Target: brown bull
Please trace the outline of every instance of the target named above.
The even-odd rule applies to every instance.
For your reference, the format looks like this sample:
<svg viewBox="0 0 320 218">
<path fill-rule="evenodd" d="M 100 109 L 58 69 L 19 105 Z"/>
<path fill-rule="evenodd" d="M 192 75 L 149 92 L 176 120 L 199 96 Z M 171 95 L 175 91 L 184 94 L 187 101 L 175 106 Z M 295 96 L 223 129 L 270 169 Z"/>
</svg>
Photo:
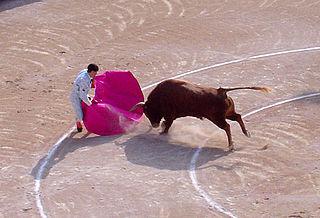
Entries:
<svg viewBox="0 0 320 218">
<path fill-rule="evenodd" d="M 164 129 L 162 133 L 167 133 L 174 120 L 181 117 L 189 116 L 196 117 L 201 119 L 206 118 L 211 121 L 226 132 L 228 139 L 229 149 L 232 150 L 234 149 L 231 135 L 230 126 L 226 121 L 226 119 L 232 120 L 238 122 L 243 132 L 246 136 L 250 137 L 249 133 L 246 129 L 240 114 L 236 114 L 233 100 L 225 94 L 229 91 L 241 89 L 248 89 L 259 90 L 265 92 L 269 92 L 270 90 L 264 87 L 249 87 L 227 88 L 229 89 L 221 88 L 217 89 L 209 87 L 204 87 L 184 81 L 171 79 L 162 82 L 154 88 L 149 95 L 146 102 L 141 102 L 132 107 L 131 112 L 139 107 L 143 107 L 143 111 L 153 127 L 158 127 L 162 118 L 164 118 L 162 125 Z"/>
</svg>

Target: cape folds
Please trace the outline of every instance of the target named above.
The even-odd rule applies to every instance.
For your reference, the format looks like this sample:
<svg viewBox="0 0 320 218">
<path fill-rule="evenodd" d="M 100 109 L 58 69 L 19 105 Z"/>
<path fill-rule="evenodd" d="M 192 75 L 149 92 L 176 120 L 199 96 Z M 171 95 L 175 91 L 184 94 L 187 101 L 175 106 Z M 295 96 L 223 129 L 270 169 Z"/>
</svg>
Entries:
<svg viewBox="0 0 320 218">
<path fill-rule="evenodd" d="M 99 103 L 93 103 L 90 107 L 83 103 L 82 106 L 84 116 L 83 121 L 85 126 L 88 131 L 99 135 L 112 135 L 124 133 L 132 128 L 141 121 L 143 111 L 142 109 L 129 112 L 132 106 L 139 102 L 144 101 L 144 97 L 138 82 L 130 71 L 107 71 L 104 73 L 96 76 L 94 81 L 95 83 L 95 94 L 94 99 Z"/>
</svg>

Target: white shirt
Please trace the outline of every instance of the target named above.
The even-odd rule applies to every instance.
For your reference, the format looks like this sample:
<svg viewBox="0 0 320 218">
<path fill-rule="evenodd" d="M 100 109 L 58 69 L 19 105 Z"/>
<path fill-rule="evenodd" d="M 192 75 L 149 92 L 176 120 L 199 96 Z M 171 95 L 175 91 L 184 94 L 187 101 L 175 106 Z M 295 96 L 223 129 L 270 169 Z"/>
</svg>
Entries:
<svg viewBox="0 0 320 218">
<path fill-rule="evenodd" d="M 74 97 L 78 96 L 78 97 L 88 105 L 90 106 L 92 104 L 88 97 L 89 97 L 88 94 L 91 88 L 91 79 L 88 73 L 87 69 L 83 69 L 85 70 L 80 71 L 79 75 L 76 78 L 73 84 L 73 89 L 71 95 Z"/>
</svg>

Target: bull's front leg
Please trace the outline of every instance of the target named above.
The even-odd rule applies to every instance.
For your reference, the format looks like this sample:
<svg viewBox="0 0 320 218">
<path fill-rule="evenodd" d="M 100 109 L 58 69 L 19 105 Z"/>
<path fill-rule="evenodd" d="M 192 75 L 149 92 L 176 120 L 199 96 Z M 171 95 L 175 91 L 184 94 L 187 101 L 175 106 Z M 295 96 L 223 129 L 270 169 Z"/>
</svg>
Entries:
<svg viewBox="0 0 320 218">
<path fill-rule="evenodd" d="M 163 121 L 161 125 L 161 126 L 163 129 L 163 131 L 159 134 L 167 134 L 169 129 L 171 126 L 173 122 L 173 119 L 167 119 Z"/>
</svg>

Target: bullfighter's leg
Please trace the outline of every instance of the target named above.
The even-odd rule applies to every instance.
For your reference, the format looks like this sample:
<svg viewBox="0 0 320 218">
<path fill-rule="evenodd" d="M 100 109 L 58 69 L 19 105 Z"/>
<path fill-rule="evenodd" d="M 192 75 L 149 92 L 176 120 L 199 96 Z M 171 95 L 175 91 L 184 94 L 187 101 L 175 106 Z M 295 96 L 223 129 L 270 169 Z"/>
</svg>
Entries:
<svg viewBox="0 0 320 218">
<path fill-rule="evenodd" d="M 239 124 L 241 128 L 243 133 L 248 137 L 250 137 L 251 136 L 249 131 L 245 128 L 245 125 L 240 114 L 235 113 L 231 115 L 228 115 L 226 118 L 233 121 L 237 121 Z"/>
<path fill-rule="evenodd" d="M 162 123 L 162 125 L 160 125 L 164 128 L 163 131 L 159 134 L 164 134 L 168 133 L 168 131 L 171 126 L 173 122 L 173 119 L 165 119 Z"/>
<path fill-rule="evenodd" d="M 228 146 L 230 151 L 233 151 L 234 149 L 234 145 L 232 139 L 230 126 L 226 121 L 226 120 L 222 118 L 220 119 L 209 119 L 214 123 L 220 128 L 224 130 L 225 130 L 226 134 L 227 134 L 228 142 Z"/>
<path fill-rule="evenodd" d="M 78 96 L 74 95 L 71 95 L 70 98 L 71 103 L 76 115 L 76 124 L 77 130 L 78 132 L 82 132 L 82 126 L 81 122 L 83 118 L 83 114 L 81 104 L 81 100 Z"/>
</svg>

